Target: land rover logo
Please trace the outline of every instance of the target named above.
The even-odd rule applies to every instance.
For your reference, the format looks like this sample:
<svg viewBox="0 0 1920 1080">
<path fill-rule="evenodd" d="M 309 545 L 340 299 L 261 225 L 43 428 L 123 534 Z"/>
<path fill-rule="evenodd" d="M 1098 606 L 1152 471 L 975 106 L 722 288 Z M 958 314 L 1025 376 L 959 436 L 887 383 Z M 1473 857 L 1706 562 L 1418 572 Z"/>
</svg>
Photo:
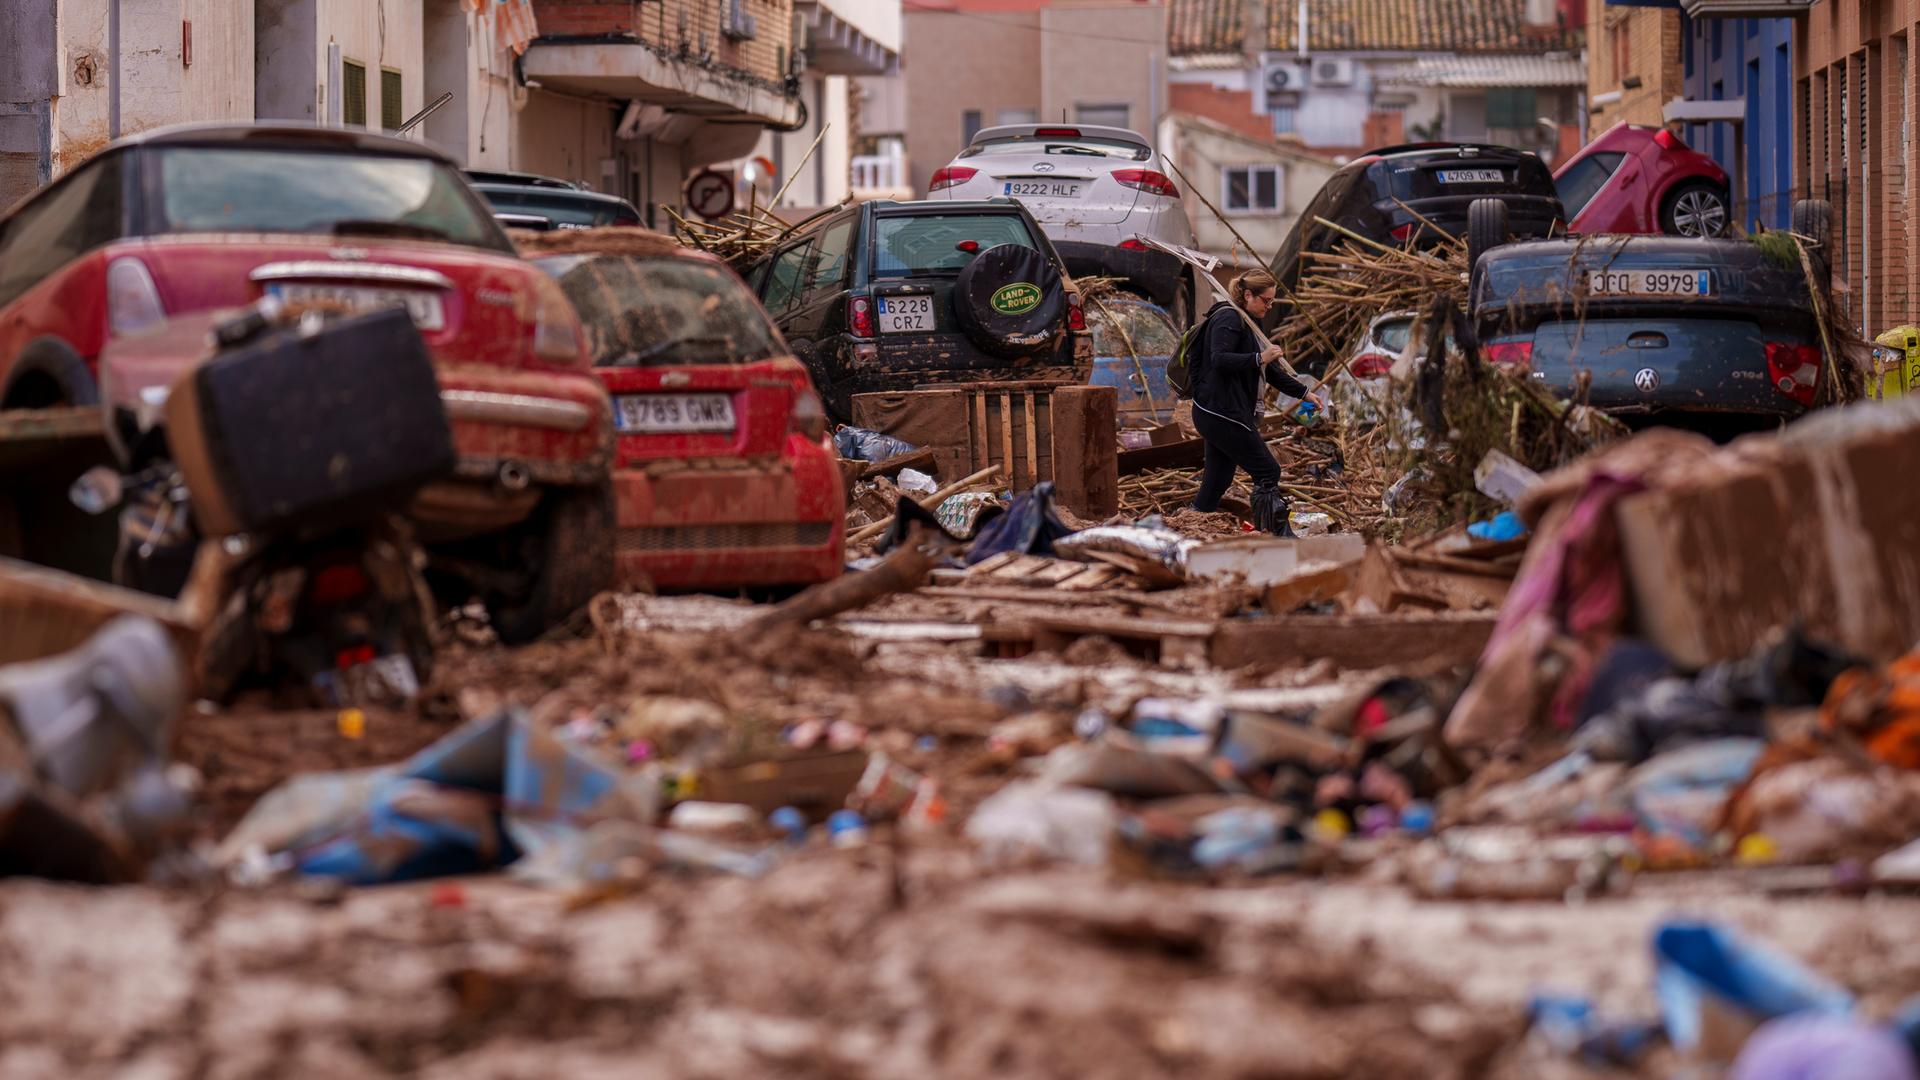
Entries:
<svg viewBox="0 0 1920 1080">
<path fill-rule="evenodd" d="M 1650 393 L 1656 391 L 1660 385 L 1660 378 L 1658 372 L 1651 368 L 1643 368 L 1638 371 L 1634 378 L 1635 386 L 1644 393 Z"/>
<path fill-rule="evenodd" d="M 1026 313 L 1040 304 L 1042 293 L 1038 286 L 1024 282 L 1015 282 L 1002 287 L 993 293 L 989 302 L 991 307 L 997 312 L 1007 315 L 1018 315 Z"/>
</svg>

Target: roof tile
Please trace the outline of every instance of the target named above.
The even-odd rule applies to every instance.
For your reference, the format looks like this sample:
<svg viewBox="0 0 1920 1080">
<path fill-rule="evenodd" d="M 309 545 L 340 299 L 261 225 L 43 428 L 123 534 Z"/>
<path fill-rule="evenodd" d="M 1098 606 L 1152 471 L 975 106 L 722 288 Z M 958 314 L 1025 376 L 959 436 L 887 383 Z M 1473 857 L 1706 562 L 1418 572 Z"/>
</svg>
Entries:
<svg viewBox="0 0 1920 1080">
<path fill-rule="evenodd" d="M 1265 13 L 1266 49 L 1280 51 L 1296 49 L 1299 3 L 1308 3 L 1310 51 L 1404 51 L 1474 53 L 1579 50 L 1583 30 L 1568 26 L 1543 32 L 1528 26 L 1525 19 L 1526 0 L 1253 0 Z M 1169 0 L 1169 43 L 1173 55 L 1199 55 L 1240 51 L 1244 43 L 1246 0 Z"/>
</svg>

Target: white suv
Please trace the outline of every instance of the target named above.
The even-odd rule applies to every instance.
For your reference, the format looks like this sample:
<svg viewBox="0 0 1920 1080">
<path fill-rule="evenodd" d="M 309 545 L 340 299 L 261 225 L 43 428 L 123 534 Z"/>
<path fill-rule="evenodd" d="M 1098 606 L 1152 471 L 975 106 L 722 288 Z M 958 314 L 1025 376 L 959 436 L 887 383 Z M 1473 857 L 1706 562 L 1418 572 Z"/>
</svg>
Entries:
<svg viewBox="0 0 1920 1080">
<path fill-rule="evenodd" d="M 1074 275 L 1111 275 L 1127 278 L 1173 314 L 1177 325 L 1185 326 L 1192 312 L 1192 288 L 1185 266 L 1174 257 L 1147 247 L 1138 238 L 1146 235 L 1173 245 L 1191 246 L 1195 239 L 1178 190 L 1148 138 L 1123 128 L 1077 125 L 1011 125 L 982 129 L 950 164 L 934 173 L 929 188 L 929 198 L 967 200 L 1009 197 L 1025 203 Z"/>
</svg>

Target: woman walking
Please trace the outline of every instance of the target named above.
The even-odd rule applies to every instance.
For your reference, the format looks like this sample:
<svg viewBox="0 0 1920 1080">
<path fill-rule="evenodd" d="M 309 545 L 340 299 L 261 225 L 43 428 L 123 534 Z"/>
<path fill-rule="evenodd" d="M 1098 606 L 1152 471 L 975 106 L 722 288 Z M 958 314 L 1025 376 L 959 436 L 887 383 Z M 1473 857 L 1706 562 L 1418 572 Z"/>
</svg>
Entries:
<svg viewBox="0 0 1920 1080">
<path fill-rule="evenodd" d="M 1204 468 L 1192 508 L 1205 512 L 1216 512 L 1238 469 L 1244 469 L 1252 480 L 1251 503 L 1254 526 L 1277 536 L 1291 536 L 1288 505 L 1279 492 L 1280 466 L 1258 431 L 1262 381 L 1294 398 L 1308 398 L 1309 389 L 1279 366 L 1282 351 L 1275 345 L 1261 350 L 1253 332 L 1235 305 L 1256 323 L 1266 315 L 1274 300 L 1278 281 L 1264 268 L 1241 273 L 1229 286 L 1232 303 L 1220 302 L 1208 311 L 1199 340 L 1203 348 L 1191 374 L 1194 425 L 1205 442 Z"/>
</svg>

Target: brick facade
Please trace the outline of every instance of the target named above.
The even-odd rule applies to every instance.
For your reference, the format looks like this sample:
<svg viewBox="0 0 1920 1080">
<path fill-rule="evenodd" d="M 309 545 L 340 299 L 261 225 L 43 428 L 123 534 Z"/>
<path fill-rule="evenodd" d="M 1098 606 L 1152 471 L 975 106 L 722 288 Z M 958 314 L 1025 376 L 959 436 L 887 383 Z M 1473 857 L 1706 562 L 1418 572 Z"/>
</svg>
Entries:
<svg viewBox="0 0 1920 1080">
<path fill-rule="evenodd" d="M 752 39 L 734 40 L 721 33 L 732 0 L 533 0 L 541 37 L 628 37 L 671 51 L 684 50 L 694 58 L 709 56 L 711 63 L 770 85 L 784 80 L 793 37 L 793 0 L 740 0 L 745 11 L 757 23 Z"/>
<path fill-rule="evenodd" d="M 1666 9 L 1611 6 L 1597 3 L 1588 6 L 1588 45 L 1589 101 L 1617 91 L 1619 100 L 1591 109 L 1588 119 L 1589 136 L 1597 136 L 1620 122 L 1660 126 L 1666 102 L 1685 95 L 1680 12 Z M 1625 80 L 1638 76 L 1641 85 L 1627 89 Z"/>
<path fill-rule="evenodd" d="M 1872 336 L 1894 326 L 1920 322 L 1920 229 L 1913 228 L 1918 193 L 1912 179 L 1920 163 L 1911 128 L 1920 100 L 1914 49 L 1920 34 L 1920 3 L 1915 0 L 1837 0 L 1812 7 L 1796 36 L 1795 125 L 1801 138 L 1797 194 L 1825 199 L 1833 203 L 1837 245 L 1836 270 L 1848 286 L 1842 295 L 1848 321 Z"/>
</svg>

